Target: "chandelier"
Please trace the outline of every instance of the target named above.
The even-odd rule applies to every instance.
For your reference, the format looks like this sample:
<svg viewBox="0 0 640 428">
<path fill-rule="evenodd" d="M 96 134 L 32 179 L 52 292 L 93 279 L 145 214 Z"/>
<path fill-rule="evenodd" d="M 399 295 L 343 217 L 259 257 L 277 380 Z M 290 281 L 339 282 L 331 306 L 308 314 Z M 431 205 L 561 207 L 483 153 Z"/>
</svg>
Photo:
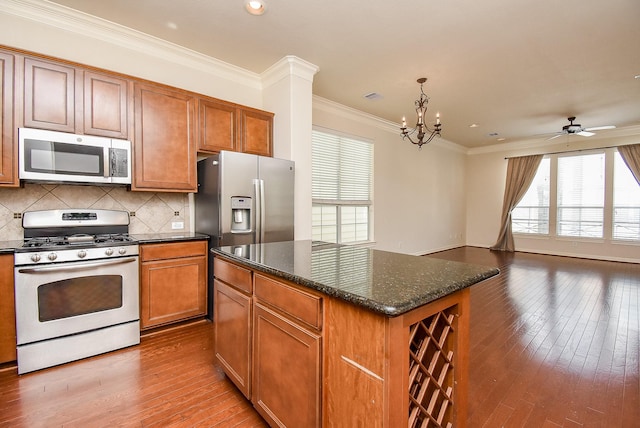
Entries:
<svg viewBox="0 0 640 428">
<path fill-rule="evenodd" d="M 436 122 L 433 126 L 433 131 L 423 123 L 427 111 L 429 98 L 424 92 L 423 85 L 428 79 L 423 77 L 416 80 L 420 85 L 420 89 L 421 93 L 419 98 L 415 102 L 415 108 L 417 115 L 417 120 L 416 127 L 411 130 L 407 129 L 405 116 L 402 120 L 401 134 L 403 139 L 408 139 L 411 143 L 417 145 L 420 149 L 424 144 L 428 144 L 436 136 L 440 136 L 441 126 L 439 113 L 436 114 Z M 415 134 L 413 139 L 411 136 Z"/>
</svg>

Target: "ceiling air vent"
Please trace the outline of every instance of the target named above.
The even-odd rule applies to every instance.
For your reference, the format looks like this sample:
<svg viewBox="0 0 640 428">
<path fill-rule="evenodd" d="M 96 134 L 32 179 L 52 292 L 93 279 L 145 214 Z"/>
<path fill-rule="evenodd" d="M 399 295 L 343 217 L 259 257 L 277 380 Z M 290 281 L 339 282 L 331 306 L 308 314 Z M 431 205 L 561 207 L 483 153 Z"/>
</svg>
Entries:
<svg viewBox="0 0 640 428">
<path fill-rule="evenodd" d="M 381 94 L 374 92 L 369 92 L 371 93 L 364 94 L 363 97 L 369 100 L 374 100 L 381 99 L 383 98 Z"/>
</svg>

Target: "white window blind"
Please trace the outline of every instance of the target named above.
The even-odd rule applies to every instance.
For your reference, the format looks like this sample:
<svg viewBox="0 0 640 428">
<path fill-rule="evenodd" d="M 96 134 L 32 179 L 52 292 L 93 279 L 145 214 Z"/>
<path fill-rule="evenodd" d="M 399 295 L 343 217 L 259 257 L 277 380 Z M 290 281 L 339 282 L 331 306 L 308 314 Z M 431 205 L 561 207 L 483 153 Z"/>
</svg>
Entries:
<svg viewBox="0 0 640 428">
<path fill-rule="evenodd" d="M 640 188 L 633 175 L 618 152 L 616 150 L 614 160 L 614 183 L 613 206 L 613 238 L 621 240 L 640 240 Z"/>
<path fill-rule="evenodd" d="M 549 233 L 550 184 L 550 158 L 543 158 L 539 166 L 536 174 L 527 192 L 519 203 L 512 211 L 512 229 L 513 233 L 541 234 L 545 235 Z"/>
<path fill-rule="evenodd" d="M 370 212 L 372 204 L 371 194 L 372 190 L 373 144 L 369 142 L 341 135 L 314 130 L 312 134 L 312 196 L 313 200 L 312 221 L 312 235 L 314 240 L 343 243 L 361 242 L 370 240 Z"/>
<path fill-rule="evenodd" d="M 595 154 L 559 157 L 558 160 L 557 231 L 558 236 L 573 236 L 599 238 L 603 237 L 604 198 L 605 192 L 605 156 L 603 152 Z"/>
</svg>

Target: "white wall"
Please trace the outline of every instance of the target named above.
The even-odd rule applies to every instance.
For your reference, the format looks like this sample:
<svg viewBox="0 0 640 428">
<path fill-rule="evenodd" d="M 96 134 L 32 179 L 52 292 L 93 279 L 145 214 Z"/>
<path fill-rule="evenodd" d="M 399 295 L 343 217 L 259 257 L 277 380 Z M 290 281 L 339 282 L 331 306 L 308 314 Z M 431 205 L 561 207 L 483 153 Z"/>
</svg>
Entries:
<svg viewBox="0 0 640 428">
<path fill-rule="evenodd" d="M 498 234 L 506 177 L 507 161 L 504 157 L 595 149 L 627 144 L 640 143 L 640 128 L 626 128 L 605 133 L 599 132 L 600 137 L 596 136 L 586 138 L 575 136 L 548 141 L 514 143 L 499 145 L 477 150 L 470 150 L 468 155 L 466 183 L 467 193 L 467 218 L 466 223 L 467 245 L 483 247 L 489 247 L 495 243 Z M 609 240 L 592 240 L 549 237 L 529 237 L 522 235 L 515 235 L 515 246 L 517 251 L 631 262 L 640 262 L 640 245 L 626 244 Z"/>
<path fill-rule="evenodd" d="M 313 108 L 313 125 L 374 141 L 374 230 L 375 248 L 383 250 L 413 254 L 423 254 L 464 245 L 466 199 L 465 194 L 465 154 L 461 148 L 443 139 L 437 139 L 421 149 L 403 140 L 399 132 L 399 124 L 391 123 L 339 105 L 318 97 L 314 97 Z"/>
</svg>

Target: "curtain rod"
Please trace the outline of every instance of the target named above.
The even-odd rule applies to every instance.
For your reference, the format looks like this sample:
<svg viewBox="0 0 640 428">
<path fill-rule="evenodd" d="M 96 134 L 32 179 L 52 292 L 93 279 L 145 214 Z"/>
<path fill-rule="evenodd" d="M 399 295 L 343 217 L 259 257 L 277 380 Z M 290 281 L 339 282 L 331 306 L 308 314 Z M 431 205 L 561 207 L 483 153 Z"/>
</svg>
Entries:
<svg viewBox="0 0 640 428">
<path fill-rule="evenodd" d="M 617 145 L 615 146 L 610 146 L 593 148 L 577 149 L 570 150 L 564 151 L 559 151 L 544 153 L 538 153 L 536 154 L 528 155 L 526 156 L 540 155 L 547 156 L 545 155 L 550 155 L 566 153 L 575 153 L 585 151 L 600 150 L 604 150 L 619 147 L 623 145 Z M 510 156 L 503 159 L 507 160 L 512 158 L 525 157 L 523 156 Z"/>
</svg>

